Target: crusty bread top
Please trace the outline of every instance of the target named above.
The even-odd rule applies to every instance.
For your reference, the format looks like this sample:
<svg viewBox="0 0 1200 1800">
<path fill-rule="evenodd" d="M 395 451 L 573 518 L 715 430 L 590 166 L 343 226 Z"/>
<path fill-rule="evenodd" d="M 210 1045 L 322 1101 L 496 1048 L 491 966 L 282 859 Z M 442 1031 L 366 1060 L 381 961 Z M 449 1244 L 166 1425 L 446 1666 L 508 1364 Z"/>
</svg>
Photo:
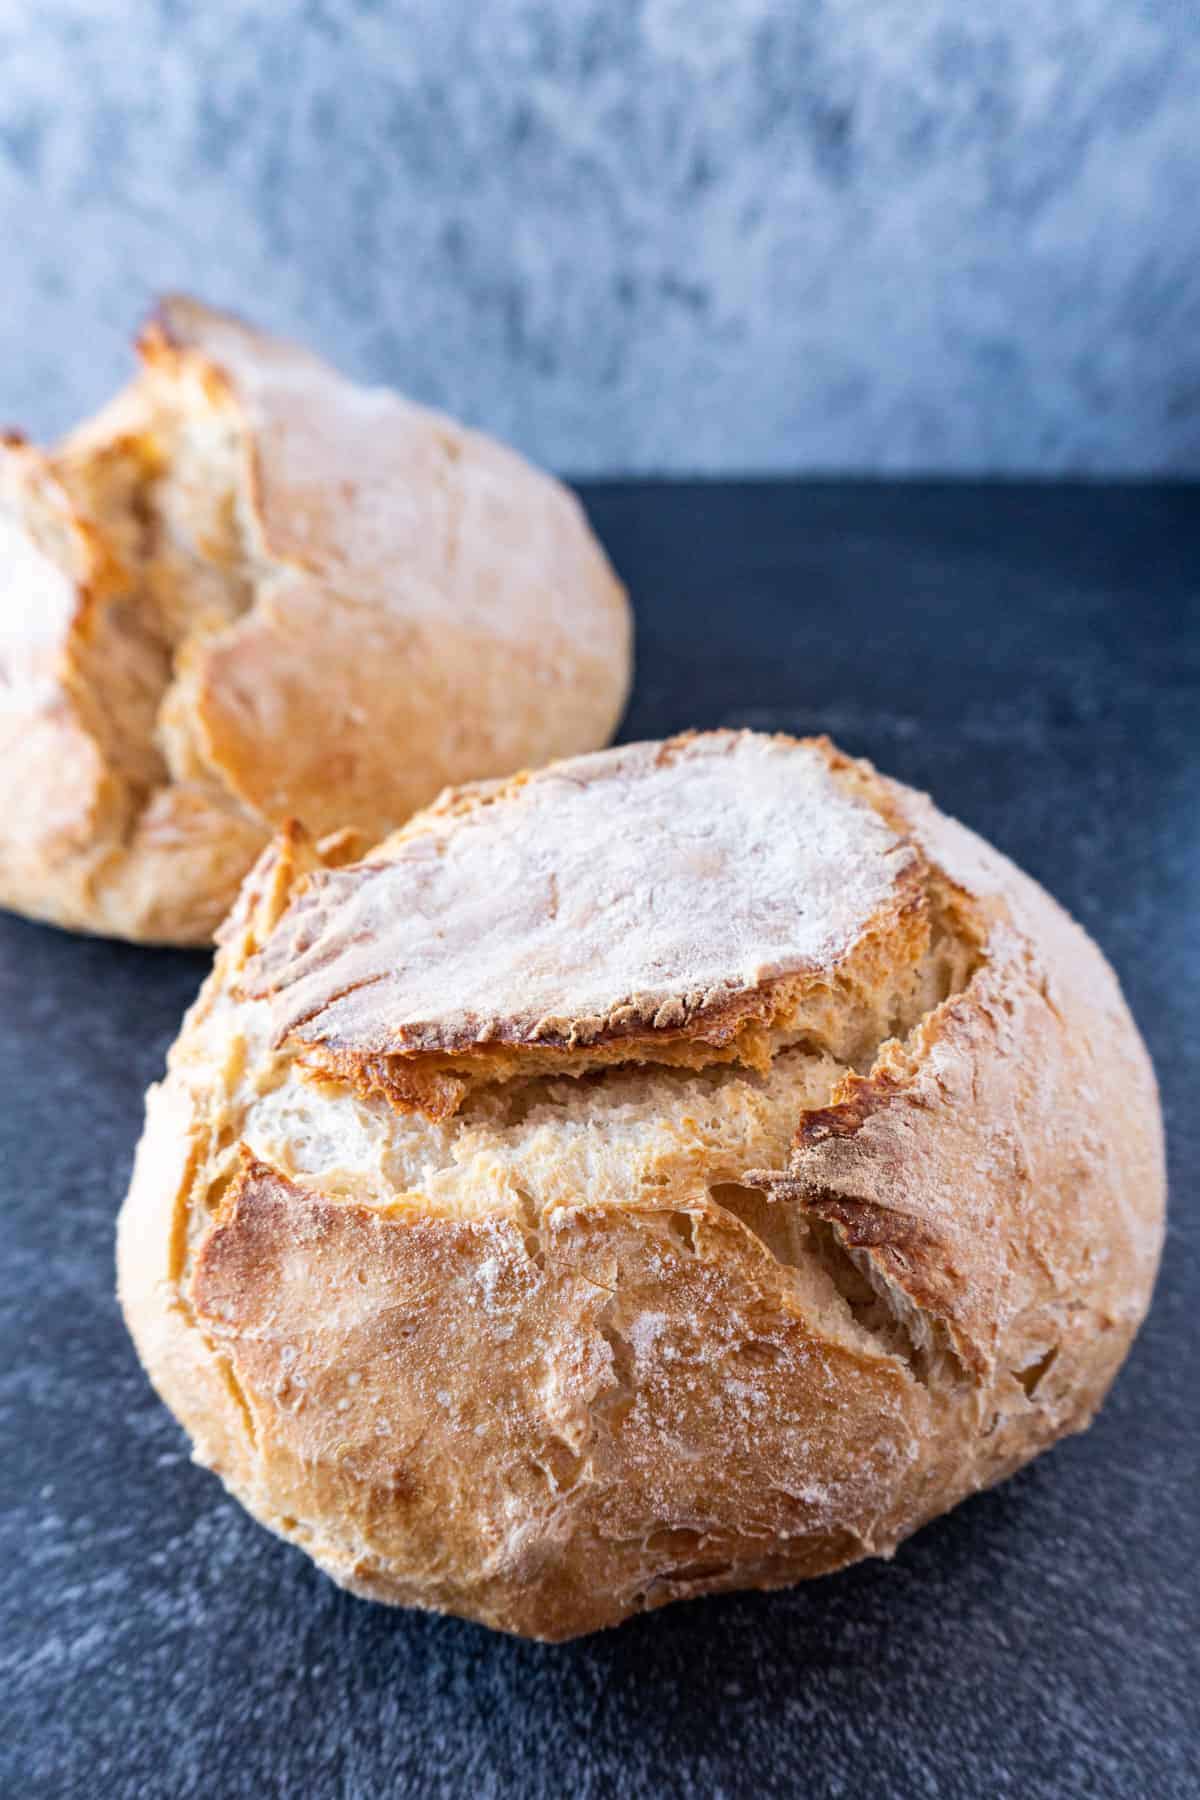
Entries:
<svg viewBox="0 0 1200 1800">
<path fill-rule="evenodd" d="M 614 1051 L 646 1060 L 705 1061 L 717 1050 L 758 1062 L 756 1033 L 798 1029 L 802 1001 L 862 958 L 908 968 L 929 937 L 919 855 L 839 774 L 836 757 L 825 744 L 718 731 L 600 753 L 515 779 L 453 792 L 357 865 L 311 872 L 242 978 L 247 997 L 272 998 L 278 1040 L 320 1048 L 319 1065 L 344 1077 L 381 1058 L 403 1059 L 412 1071 L 421 1060 L 454 1073 L 506 1073 L 499 1050 L 529 1053 L 507 1063 L 514 1074 L 539 1053 L 571 1058 L 574 1072 Z M 445 1111 L 448 1093 L 440 1087 L 433 1111 Z"/>
<path fill-rule="evenodd" d="M 622 613 L 622 599 L 597 543 L 580 530 L 579 507 L 572 494 L 506 446 L 386 387 L 357 384 L 300 345 L 273 337 L 184 296 L 164 298 L 141 340 L 142 353 L 173 390 L 188 382 L 225 388 L 240 410 L 254 445 L 251 531 L 263 556 L 310 571 L 337 586 L 349 577 L 355 598 L 405 616 L 485 631 L 524 646 L 533 616 L 556 640 L 566 628 L 554 578 L 583 575 L 597 580 L 597 606 L 570 613 L 570 633 L 580 649 L 603 657 L 611 651 L 613 615 Z"/>
</svg>

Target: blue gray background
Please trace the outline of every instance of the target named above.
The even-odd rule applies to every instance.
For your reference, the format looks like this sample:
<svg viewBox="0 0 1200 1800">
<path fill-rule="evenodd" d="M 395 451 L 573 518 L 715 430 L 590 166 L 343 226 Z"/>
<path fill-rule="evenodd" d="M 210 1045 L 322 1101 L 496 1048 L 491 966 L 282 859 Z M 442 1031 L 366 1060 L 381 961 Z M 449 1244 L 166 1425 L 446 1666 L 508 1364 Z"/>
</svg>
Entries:
<svg viewBox="0 0 1200 1800">
<path fill-rule="evenodd" d="M 1182 0 L 422 0 L 311 0 L 302 6 L 229 0 L 0 0 L 0 414 L 45 436 L 100 400 L 126 370 L 129 329 L 155 289 L 180 285 L 313 341 L 358 376 L 387 380 L 502 434 L 544 462 L 573 473 L 742 470 L 1200 472 L 1200 7 Z"/>
</svg>

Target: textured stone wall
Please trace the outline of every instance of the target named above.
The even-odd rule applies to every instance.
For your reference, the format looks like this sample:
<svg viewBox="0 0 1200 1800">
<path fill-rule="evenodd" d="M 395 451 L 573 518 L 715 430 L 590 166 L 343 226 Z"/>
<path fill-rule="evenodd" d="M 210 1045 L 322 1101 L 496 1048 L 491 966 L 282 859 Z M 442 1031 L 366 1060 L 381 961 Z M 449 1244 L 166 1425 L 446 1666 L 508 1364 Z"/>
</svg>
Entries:
<svg viewBox="0 0 1200 1800">
<path fill-rule="evenodd" d="M 0 0 L 0 414 L 48 433 L 100 399 L 125 369 L 127 332 L 155 289 L 181 285 L 314 341 L 353 372 L 392 382 L 497 431 L 564 470 L 1200 471 L 1200 11 L 1193 0 L 488 0 Z"/>
</svg>

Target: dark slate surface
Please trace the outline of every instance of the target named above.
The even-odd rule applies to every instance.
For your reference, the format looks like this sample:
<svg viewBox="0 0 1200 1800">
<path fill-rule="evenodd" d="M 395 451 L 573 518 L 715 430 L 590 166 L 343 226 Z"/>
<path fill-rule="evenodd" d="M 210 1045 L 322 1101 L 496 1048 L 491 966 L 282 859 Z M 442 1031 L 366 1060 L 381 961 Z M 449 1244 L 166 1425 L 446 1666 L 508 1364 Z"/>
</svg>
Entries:
<svg viewBox="0 0 1200 1800">
<path fill-rule="evenodd" d="M 627 734 L 729 722 L 823 730 L 939 799 L 1030 868 L 1081 917 L 1116 963 L 1162 1075 L 1172 1155 L 1174 1207 L 1160 1287 L 1148 1325 L 1094 1430 L 922 1533 L 896 1557 L 786 1594 L 698 1602 L 569 1647 L 505 1642 L 471 1625 L 377 1609 L 340 1594 L 295 1551 L 271 1540 L 188 1461 L 182 1438 L 141 1377 L 112 1300 L 111 1233 L 149 1082 L 203 969 L 203 959 L 103 945 L 0 919 L 0 1167 L 4 1207 L 0 1591 L 0 1789 L 15 1795 L 94 1796 L 659 1795 L 1180 1796 L 1198 1793 L 1198 1330 L 1197 1102 L 1200 1062 L 1200 491 L 833 487 L 606 487 L 589 491 L 590 510 L 639 600 L 641 669 Z"/>
</svg>

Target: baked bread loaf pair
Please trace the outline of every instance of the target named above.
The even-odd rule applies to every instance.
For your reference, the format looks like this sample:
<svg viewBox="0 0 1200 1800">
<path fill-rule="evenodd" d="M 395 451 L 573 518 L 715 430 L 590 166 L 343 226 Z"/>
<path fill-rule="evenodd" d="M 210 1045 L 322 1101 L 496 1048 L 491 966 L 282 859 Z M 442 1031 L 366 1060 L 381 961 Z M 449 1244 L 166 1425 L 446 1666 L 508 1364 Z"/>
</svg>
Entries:
<svg viewBox="0 0 1200 1800">
<path fill-rule="evenodd" d="M 570 494 L 500 445 L 384 390 L 356 388 L 314 357 L 187 300 L 168 300 L 142 336 L 140 377 L 50 456 L 11 436 L 0 444 L 0 686 L 0 904 L 68 927 L 158 943 L 207 944 L 257 854 L 284 820 L 297 815 L 316 835 L 353 827 L 370 843 L 396 827 L 448 783 L 500 773 L 607 742 L 621 712 L 629 677 L 630 623 L 624 594 Z"/>
<path fill-rule="evenodd" d="M 119 1242 L 120 1297 L 146 1368 L 207 1463 L 255 1515 L 358 1594 L 455 1613 L 538 1638 L 565 1639 L 683 1596 L 793 1582 L 877 1553 L 1091 1419 L 1148 1305 L 1161 1243 L 1165 1176 L 1154 1075 L 1111 971 L 1095 946 L 1034 882 L 927 800 L 820 742 L 717 733 L 614 750 L 451 793 L 358 861 L 291 828 L 260 857 L 223 932 L 216 964 L 153 1091 Z"/>
</svg>

